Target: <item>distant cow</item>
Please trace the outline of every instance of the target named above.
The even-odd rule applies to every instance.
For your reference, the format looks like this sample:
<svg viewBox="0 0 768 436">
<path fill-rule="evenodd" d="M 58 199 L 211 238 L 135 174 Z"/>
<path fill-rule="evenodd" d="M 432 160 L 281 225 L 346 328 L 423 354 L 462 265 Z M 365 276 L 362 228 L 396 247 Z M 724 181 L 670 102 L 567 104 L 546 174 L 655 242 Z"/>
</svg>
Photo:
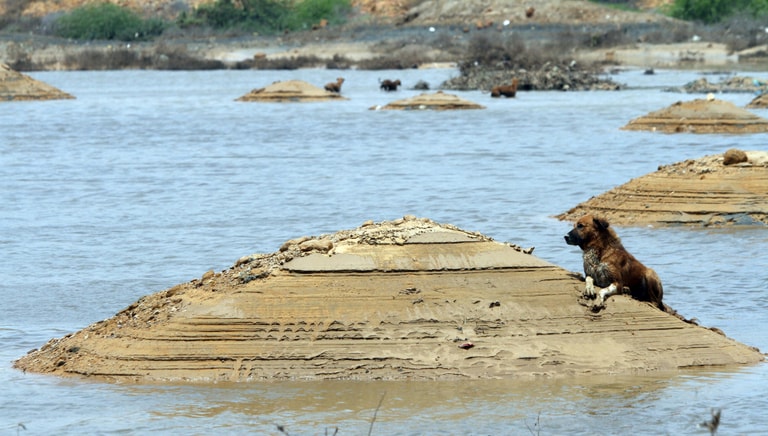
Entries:
<svg viewBox="0 0 768 436">
<path fill-rule="evenodd" d="M 324 88 L 327 91 L 336 93 L 340 93 L 341 89 L 341 87 L 345 79 L 341 77 L 339 77 L 336 82 L 331 82 L 326 84 Z"/>
<path fill-rule="evenodd" d="M 511 85 L 502 85 L 493 87 L 491 91 L 491 97 L 498 98 L 502 96 L 509 98 L 515 97 L 518 85 L 518 79 L 514 78 Z"/>
<path fill-rule="evenodd" d="M 526 9 L 525 14 L 527 18 L 532 18 L 535 12 L 535 8 L 534 7 L 530 7 Z"/>
<path fill-rule="evenodd" d="M 401 81 L 398 79 L 393 81 L 386 79 L 382 81 L 380 81 L 380 89 L 386 91 L 397 91 L 397 88 L 401 85 Z"/>
</svg>

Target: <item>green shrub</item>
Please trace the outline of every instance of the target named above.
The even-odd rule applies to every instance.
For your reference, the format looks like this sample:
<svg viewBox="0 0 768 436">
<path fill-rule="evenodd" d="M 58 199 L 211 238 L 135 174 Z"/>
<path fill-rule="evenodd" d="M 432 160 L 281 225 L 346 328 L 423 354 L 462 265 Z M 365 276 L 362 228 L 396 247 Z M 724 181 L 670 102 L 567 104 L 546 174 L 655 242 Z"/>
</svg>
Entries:
<svg viewBox="0 0 768 436">
<path fill-rule="evenodd" d="M 350 0 L 305 0 L 296 4 L 292 14 L 290 26 L 294 29 L 307 29 L 317 24 L 323 19 L 328 20 L 328 24 L 341 24 L 346 16 L 352 9 Z"/>
<path fill-rule="evenodd" d="M 201 5 L 188 14 L 182 14 L 177 21 L 180 27 L 201 26 L 206 26 L 217 29 L 235 29 L 265 33 L 276 33 L 289 30 L 307 29 L 325 19 L 331 24 L 340 24 L 352 9 L 350 0 L 305 0 L 296 2 L 289 0 L 241 0 L 236 2 L 232 0 L 216 0 L 215 2 Z"/>
<path fill-rule="evenodd" d="M 744 12 L 755 17 L 763 17 L 768 16 L 768 0 L 675 0 L 673 4 L 669 7 L 669 14 L 673 17 L 690 21 L 699 21 L 708 24 L 716 23 L 736 13 Z"/>
<path fill-rule="evenodd" d="M 128 41 L 149 39 L 162 33 L 166 25 L 162 20 L 156 19 L 144 20 L 137 14 L 129 10 L 110 3 L 84 5 L 59 18 L 55 24 L 55 34 L 67 38 L 82 40 L 115 40 Z"/>
<path fill-rule="evenodd" d="M 179 21 L 180 27 L 188 27 L 192 25 L 203 25 L 218 29 L 237 29 L 270 33 L 286 29 L 286 20 L 290 10 L 285 2 L 274 0 L 242 0 L 236 3 L 231 0 L 216 0 L 215 2 L 201 5 L 194 10 L 191 14 L 183 16 Z"/>
</svg>

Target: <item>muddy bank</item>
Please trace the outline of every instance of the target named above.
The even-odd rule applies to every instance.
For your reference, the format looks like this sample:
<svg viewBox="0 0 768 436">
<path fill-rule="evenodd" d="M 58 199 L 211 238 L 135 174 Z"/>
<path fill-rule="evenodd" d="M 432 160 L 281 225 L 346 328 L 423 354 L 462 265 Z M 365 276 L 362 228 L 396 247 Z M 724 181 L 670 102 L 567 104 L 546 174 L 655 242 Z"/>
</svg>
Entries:
<svg viewBox="0 0 768 436">
<path fill-rule="evenodd" d="M 576 275 L 530 254 L 534 250 L 495 241 L 484 235 L 413 217 L 364 225 L 332 234 L 288 240 L 276 253 L 241 257 L 231 268 L 144 297 L 109 319 L 92 324 L 81 331 L 53 340 L 16 361 L 14 367 L 27 371 L 117 381 L 182 381 L 193 382 L 275 380 L 355 379 L 364 380 L 443 379 L 631 374 L 679 370 L 685 368 L 742 365 L 764 360 L 759 351 L 626 296 L 611 297 L 605 310 L 595 314 L 580 297 L 584 284 Z"/>
<path fill-rule="evenodd" d="M 592 198 L 557 216 L 561 220 L 574 221 L 588 213 L 606 217 L 611 223 L 619 225 L 657 225 L 722 226 L 763 226 L 768 224 L 768 202 L 764 201 L 768 189 L 768 153 L 763 151 L 749 151 L 737 153 L 732 150 L 726 153 L 701 157 L 659 167 L 658 171 L 633 179 L 622 185 Z"/>
</svg>

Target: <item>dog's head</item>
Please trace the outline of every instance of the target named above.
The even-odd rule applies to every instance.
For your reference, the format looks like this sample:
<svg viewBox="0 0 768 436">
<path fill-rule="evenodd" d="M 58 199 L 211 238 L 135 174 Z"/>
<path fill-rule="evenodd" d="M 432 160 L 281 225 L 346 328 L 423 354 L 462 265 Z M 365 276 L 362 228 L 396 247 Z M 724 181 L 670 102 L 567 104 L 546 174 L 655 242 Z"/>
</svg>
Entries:
<svg viewBox="0 0 768 436">
<path fill-rule="evenodd" d="M 574 225 L 574 228 L 564 236 L 566 243 L 570 245 L 576 245 L 583 249 L 586 246 L 592 241 L 599 238 L 602 233 L 609 232 L 609 223 L 605 219 L 589 215 L 585 215 L 578 220 Z"/>
</svg>

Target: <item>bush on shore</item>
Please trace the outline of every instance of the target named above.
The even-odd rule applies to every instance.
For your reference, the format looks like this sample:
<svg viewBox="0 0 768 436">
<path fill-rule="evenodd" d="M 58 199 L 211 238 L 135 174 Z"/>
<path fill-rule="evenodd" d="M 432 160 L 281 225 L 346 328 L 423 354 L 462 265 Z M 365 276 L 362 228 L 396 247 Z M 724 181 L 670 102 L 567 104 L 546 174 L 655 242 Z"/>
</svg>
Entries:
<svg viewBox="0 0 768 436">
<path fill-rule="evenodd" d="M 719 22 L 735 14 L 746 14 L 755 18 L 763 18 L 768 17 L 768 0 L 676 0 L 670 6 L 668 12 L 672 17 L 689 21 L 699 21 L 707 24 L 711 24 Z"/>
<path fill-rule="evenodd" d="M 160 19 L 143 19 L 137 14 L 128 9 L 109 3 L 101 3 L 99 4 L 88 4 L 62 16 L 55 22 L 54 29 L 55 34 L 62 37 L 79 40 L 111 40 L 130 41 L 150 39 L 162 33 L 166 24 Z"/>
<path fill-rule="evenodd" d="M 352 9 L 350 0 L 305 0 L 297 2 L 286 0 L 217 0 L 212 3 L 202 4 L 189 13 L 182 13 L 176 22 L 182 29 L 197 26 L 208 27 L 220 30 L 238 30 L 271 34 L 287 31 L 305 30 L 319 26 L 343 23 Z"/>
</svg>

